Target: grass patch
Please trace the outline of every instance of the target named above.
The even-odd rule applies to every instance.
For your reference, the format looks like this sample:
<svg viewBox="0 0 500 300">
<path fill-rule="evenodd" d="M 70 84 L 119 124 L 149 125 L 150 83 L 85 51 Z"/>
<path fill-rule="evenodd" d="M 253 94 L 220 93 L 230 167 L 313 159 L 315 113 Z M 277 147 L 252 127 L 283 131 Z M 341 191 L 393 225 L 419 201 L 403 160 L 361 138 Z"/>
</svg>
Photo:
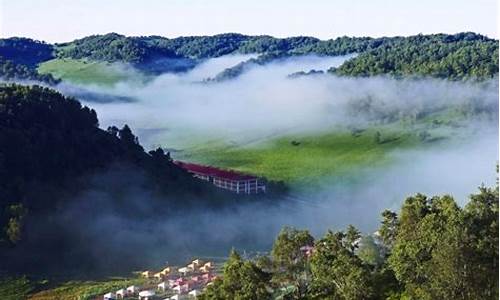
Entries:
<svg viewBox="0 0 500 300">
<path fill-rule="evenodd" d="M 58 58 L 51 60 L 39 64 L 38 71 L 43 74 L 49 73 L 50 74 L 57 78 L 79 84 L 93 84 L 106 86 L 113 85 L 122 81 L 127 81 L 140 83 L 146 81 L 146 76 L 128 66 L 115 64 L 104 62 L 90 61 L 82 59 L 62 59 Z"/>
<path fill-rule="evenodd" d="M 365 128 L 348 128 L 341 126 L 334 127 L 322 132 L 303 134 L 286 134 L 279 136 L 269 136 L 255 142 L 238 144 L 222 138 L 202 139 L 193 134 L 192 143 L 173 153 L 175 159 L 190 161 L 233 169 L 279 181 L 298 187 L 315 186 L 326 176 L 349 180 L 364 168 L 381 167 L 394 162 L 392 153 L 397 150 L 425 149 L 431 147 L 441 147 L 446 143 L 465 142 L 474 134 L 474 128 L 469 126 L 468 117 L 456 106 L 430 113 L 417 120 L 409 121 L 404 119 L 388 124 L 372 124 Z"/>
<path fill-rule="evenodd" d="M 144 279 L 111 278 L 103 281 L 70 281 L 53 288 L 32 294 L 27 298 L 31 300 L 63 300 L 70 299 L 81 300 L 94 299 L 98 296 L 101 296 L 108 292 L 114 292 L 119 289 L 127 287 L 131 285 L 143 285 L 145 281 Z"/>
<path fill-rule="evenodd" d="M 0 299 L 5 300 L 16 300 L 27 299 L 28 295 L 36 288 L 36 285 L 25 277 L 21 277 L 19 278 L 5 278 L 0 280 Z"/>
<path fill-rule="evenodd" d="M 83 300 L 94 299 L 108 292 L 114 292 L 121 288 L 125 288 L 131 285 L 135 285 L 142 286 L 146 283 L 146 279 L 136 278 L 111 278 L 100 281 L 70 281 L 62 283 L 49 283 L 46 281 L 32 281 L 23 276 L 18 278 L 5 278 L 0 280 L 0 299 L 5 300 L 21 300 L 25 299 L 34 300 Z"/>
<path fill-rule="evenodd" d="M 296 184 L 301 183 L 313 183 L 325 176 L 342 175 L 364 166 L 375 166 L 384 164 L 388 162 L 388 152 L 396 149 L 413 148 L 422 143 L 415 133 L 393 126 L 386 126 L 382 127 L 375 127 L 356 133 L 346 129 L 337 129 L 327 133 L 312 135 L 295 135 L 285 136 L 270 140 L 257 145 L 240 147 L 221 143 L 215 147 L 212 142 L 211 146 L 188 150 L 178 158 L 237 170 L 265 177 L 272 180 L 278 180 Z M 381 137 L 378 141 L 375 137 L 376 132 L 380 132 Z"/>
</svg>

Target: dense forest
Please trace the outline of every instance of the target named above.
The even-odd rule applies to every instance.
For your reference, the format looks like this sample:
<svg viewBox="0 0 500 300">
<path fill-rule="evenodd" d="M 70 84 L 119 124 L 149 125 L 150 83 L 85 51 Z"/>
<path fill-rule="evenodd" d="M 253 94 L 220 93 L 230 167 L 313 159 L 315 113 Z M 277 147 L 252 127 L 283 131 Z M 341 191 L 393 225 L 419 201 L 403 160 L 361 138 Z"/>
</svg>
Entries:
<svg viewBox="0 0 500 300">
<path fill-rule="evenodd" d="M 39 63 L 54 58 L 54 46 L 44 42 L 36 41 L 28 38 L 12 37 L 14 38 L 0 39 L 0 54 L 4 59 L 12 61 L 13 63 L 31 66 L 35 66 Z"/>
<path fill-rule="evenodd" d="M 91 36 L 69 42 L 52 45 L 24 38 L 0 39 L 0 56 L 17 64 L 32 66 L 56 57 L 102 61 L 130 63 L 144 71 L 148 71 L 148 66 L 159 68 L 153 62 L 168 59 L 167 64 L 175 64 L 177 59 L 189 60 L 189 65 L 194 66 L 195 61 L 237 53 L 255 53 L 263 56 L 228 70 L 220 77 L 227 78 L 235 77 L 245 66 L 253 64 L 263 64 L 272 60 L 273 56 L 280 58 L 292 55 L 305 55 L 309 54 L 335 56 L 355 53 L 359 55 L 339 67 L 329 71 L 338 75 L 349 76 L 366 76 L 388 74 L 393 76 L 420 75 L 454 79 L 473 78 L 489 78 L 498 74 L 498 41 L 475 33 L 467 32 L 453 35 L 442 34 L 420 35 L 405 37 L 383 37 L 379 38 L 359 37 L 343 37 L 327 40 L 321 40 L 311 37 L 276 38 L 269 36 L 250 36 L 234 33 L 229 33 L 210 36 L 202 36 L 180 37 L 171 39 L 158 36 L 149 36 L 129 37 L 115 33 Z M 189 68 L 174 68 L 170 66 L 164 66 L 164 71 L 184 71 Z"/>
<path fill-rule="evenodd" d="M 362 76 L 386 74 L 395 75 L 425 75 L 442 78 L 459 79 L 468 77 L 489 78 L 498 73 L 498 41 L 473 33 L 460 33 L 455 35 L 437 34 L 405 37 L 361 38 L 342 37 L 325 41 L 310 37 L 275 38 L 268 36 L 247 36 L 239 34 L 226 34 L 198 37 L 183 37 L 172 39 L 157 37 L 127 37 L 115 34 L 100 36 L 93 36 L 62 45 L 57 53 L 62 57 L 100 59 L 110 61 L 143 62 L 160 57 L 185 57 L 199 59 L 214 57 L 234 53 L 253 53 L 266 54 L 256 59 L 253 59 L 229 69 L 220 75 L 218 79 L 234 78 L 246 65 L 257 64 L 264 64 L 272 60 L 291 55 L 313 54 L 334 56 L 355 53 L 361 54 L 332 72 L 339 75 Z"/>
<path fill-rule="evenodd" d="M 40 74 L 34 67 L 27 65 L 15 63 L 13 61 L 7 60 L 0 56 L 0 79 L 7 81 L 26 81 L 41 82 L 50 85 L 54 85 L 60 82 L 60 80 L 55 78 L 50 74 Z"/>
<path fill-rule="evenodd" d="M 50 273 L 50 264 L 55 260 L 62 269 L 66 263 L 76 264 L 73 270 L 84 265 L 92 269 L 91 261 L 86 261 L 88 253 L 81 253 L 65 261 L 61 256 L 55 257 L 56 253 L 74 254 L 76 244 L 81 249 L 83 245 L 69 241 L 73 234 L 57 216 L 69 206 L 91 203 L 89 198 L 79 196 L 82 192 L 102 189 L 109 197 L 89 209 L 104 211 L 107 206 L 116 215 L 128 216 L 129 220 L 148 218 L 163 218 L 171 212 L 196 207 L 215 208 L 232 202 L 232 196 L 194 179 L 186 172 L 175 165 L 167 154 L 161 148 L 146 153 L 128 126 L 121 128 L 111 127 L 106 130 L 99 129 L 95 111 L 82 105 L 75 99 L 66 97 L 50 89 L 37 86 L 1 85 L 0 90 L 0 196 L 0 261 L 9 263 L 2 264 L 2 271 L 43 270 Z M 129 194 L 137 193 L 140 199 L 148 198 L 148 205 L 137 211 L 137 203 L 131 200 Z"/>
<path fill-rule="evenodd" d="M 403 204 L 400 212 L 383 211 L 380 229 L 373 235 L 363 236 L 354 226 L 350 226 L 344 231 L 328 231 L 322 239 L 315 240 L 307 230 L 284 228 L 276 238 L 270 257 L 266 256 L 246 260 L 233 250 L 224 267 L 223 277 L 210 286 L 200 298 L 204 300 L 229 299 L 334 299 L 342 300 L 391 299 L 498 299 L 498 212 L 499 196 L 498 185 L 494 188 L 480 187 L 479 192 L 470 196 L 470 201 L 462 209 L 451 196 L 430 197 L 420 194 L 407 198 Z"/>
<path fill-rule="evenodd" d="M 39 63 L 54 58 L 54 49 L 52 45 L 26 38 L 18 38 L 14 38 L 4 39 L 0 39 L 0 79 L 8 81 L 36 81 L 51 85 L 57 84 L 60 81 L 48 74 L 39 74 L 36 68 Z"/>
<path fill-rule="evenodd" d="M 498 75 L 498 42 L 476 34 L 466 33 L 453 36 L 439 35 L 422 36 L 422 35 L 405 38 L 395 43 L 389 43 L 372 50 L 362 53 L 358 56 L 346 62 L 339 67 L 331 70 L 334 74 L 352 76 L 369 76 L 387 74 L 400 77 L 409 75 L 424 76 L 453 79 L 476 78 L 490 78 Z"/>
<path fill-rule="evenodd" d="M 202 36 L 182 37 L 171 39 L 157 36 L 141 37 L 128 37 L 114 33 L 92 36 L 66 43 L 57 45 L 57 53 L 59 57 L 74 58 L 86 58 L 104 60 L 111 62 L 117 61 L 137 63 L 144 62 L 160 57 L 177 58 L 191 58 L 198 59 L 211 58 L 233 53 L 265 53 L 278 51 L 283 52 L 292 52 L 296 49 L 303 48 L 320 40 L 308 37 L 299 37 L 280 39 L 267 36 L 249 36 L 233 33 L 222 34 L 211 36 Z"/>
</svg>

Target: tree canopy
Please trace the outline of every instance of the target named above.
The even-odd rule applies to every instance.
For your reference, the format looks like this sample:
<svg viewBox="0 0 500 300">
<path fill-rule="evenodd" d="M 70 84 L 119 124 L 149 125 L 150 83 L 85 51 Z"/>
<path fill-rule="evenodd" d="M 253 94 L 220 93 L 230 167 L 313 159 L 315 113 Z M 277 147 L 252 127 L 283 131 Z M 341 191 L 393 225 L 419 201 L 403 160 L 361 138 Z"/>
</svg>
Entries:
<svg viewBox="0 0 500 300">
<path fill-rule="evenodd" d="M 14 38 L 0 39 L 0 56 L 14 63 L 34 67 L 39 63 L 54 58 L 54 49 L 53 45 L 27 38 L 17 37 L 12 37 Z"/>
<path fill-rule="evenodd" d="M 329 70 L 337 75 L 352 76 L 372 76 L 385 74 L 398 77 L 407 76 L 427 76 L 457 80 L 469 78 L 492 78 L 498 74 L 498 41 L 489 39 L 483 36 L 472 33 L 463 33 L 454 35 L 419 35 L 401 39 L 391 42 L 361 53 L 356 57 L 349 60 L 337 68 Z"/>
<path fill-rule="evenodd" d="M 351 76 L 369 76 L 386 74 L 393 76 L 428 76 L 453 79 L 476 78 L 490 78 L 498 74 L 498 41 L 470 32 L 464 32 L 452 35 L 438 34 L 373 38 L 367 37 L 342 37 L 326 40 L 303 36 L 284 38 L 276 38 L 269 36 L 251 36 L 234 33 L 228 33 L 211 36 L 189 36 L 170 39 L 162 36 L 141 36 L 129 37 L 115 33 L 110 33 L 103 35 L 94 35 L 68 42 L 54 45 L 23 38 L 0 39 L 0 56 L 15 63 L 34 67 L 41 62 L 57 57 L 114 62 L 130 63 L 144 70 L 159 66 L 153 63 L 163 59 L 181 59 L 197 60 L 237 53 L 255 53 L 263 56 L 225 71 L 220 77 L 229 78 L 236 77 L 247 64 L 264 64 L 274 59 L 294 55 L 322 55 L 333 56 L 351 54 L 358 54 L 337 68 L 333 68 L 329 71 L 338 75 Z M 177 68 L 163 66 L 164 71 Z M 169 64 L 177 63 L 173 60 Z"/>
<path fill-rule="evenodd" d="M 225 266 L 223 276 L 202 295 L 202 299 L 262 299 L 293 299 L 329 299 L 342 300 L 365 299 L 406 299 L 498 299 L 498 186 L 491 188 L 481 186 L 478 193 L 470 196 L 470 200 L 462 209 L 450 195 L 429 197 L 419 193 L 405 200 L 399 213 L 384 210 L 380 228 L 375 235 L 363 235 L 353 226 L 349 226 L 346 231 L 328 231 L 323 238 L 315 240 L 307 231 L 286 227 L 278 234 L 270 256 L 265 259 L 259 257 L 255 263 L 251 260 L 245 261 L 233 251 Z M 312 256 L 303 255 L 299 249 L 304 245 L 313 246 Z M 268 273 L 264 275 L 258 266 L 262 266 Z"/>
<path fill-rule="evenodd" d="M 45 83 L 50 85 L 54 85 L 60 82 L 60 80 L 55 78 L 50 74 L 41 74 L 33 67 L 27 65 L 15 63 L 11 60 L 7 60 L 0 56 L 0 79 L 7 81 L 32 81 Z"/>
</svg>

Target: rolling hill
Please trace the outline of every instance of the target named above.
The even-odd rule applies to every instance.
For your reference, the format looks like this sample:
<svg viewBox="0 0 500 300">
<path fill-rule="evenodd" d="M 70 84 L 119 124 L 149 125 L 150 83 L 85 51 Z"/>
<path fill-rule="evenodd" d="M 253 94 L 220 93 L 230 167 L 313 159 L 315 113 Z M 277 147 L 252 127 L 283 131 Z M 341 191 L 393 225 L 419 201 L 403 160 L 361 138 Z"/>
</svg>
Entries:
<svg viewBox="0 0 500 300">
<path fill-rule="evenodd" d="M 385 74 L 393 76 L 427 76 L 452 79 L 475 78 L 490 78 L 498 73 L 498 41 L 478 34 L 468 32 L 453 35 L 441 34 L 421 35 L 405 37 L 384 37 L 380 38 L 358 37 L 343 37 L 327 40 L 321 40 L 311 37 L 276 38 L 269 36 L 253 36 L 231 33 L 209 36 L 180 37 L 171 39 L 159 36 L 129 37 L 114 33 L 91 36 L 65 43 L 52 45 L 25 38 L 0 39 L 0 56 L 17 64 L 25 65 L 34 68 L 39 66 L 39 72 L 79 83 L 95 83 L 112 84 L 128 77 L 118 69 L 106 63 L 122 63 L 138 69 L 144 74 L 155 75 L 165 72 L 182 72 L 190 69 L 205 59 L 238 53 L 254 53 L 264 55 L 258 59 L 246 62 L 263 64 L 272 60 L 273 56 L 307 55 L 311 54 L 333 56 L 357 53 L 357 57 L 347 61 L 340 67 L 332 69 L 331 72 L 341 76 L 365 76 Z M 237 65 L 221 74 L 219 78 L 232 78 L 241 73 L 243 65 Z"/>
</svg>

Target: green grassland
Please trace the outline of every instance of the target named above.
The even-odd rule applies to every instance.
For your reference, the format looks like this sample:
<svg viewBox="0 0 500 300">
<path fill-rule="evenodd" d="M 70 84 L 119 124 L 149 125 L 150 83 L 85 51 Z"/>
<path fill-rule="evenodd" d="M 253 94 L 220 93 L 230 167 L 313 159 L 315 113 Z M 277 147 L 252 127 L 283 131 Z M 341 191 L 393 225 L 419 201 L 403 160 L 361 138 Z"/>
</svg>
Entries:
<svg viewBox="0 0 500 300">
<path fill-rule="evenodd" d="M 146 81 L 146 76 L 134 70 L 130 67 L 123 65 L 114 64 L 105 62 L 91 61 L 80 59 L 57 58 L 41 63 L 38 68 L 38 71 L 43 74 L 50 74 L 57 78 L 74 83 L 81 84 L 94 84 L 104 86 L 110 86 L 122 81 L 139 83 Z"/>
<path fill-rule="evenodd" d="M 23 276 L 19 278 L 5 278 L 0 280 L 0 299 L 7 300 L 13 300 L 26 299 L 30 293 L 34 291 L 37 285 L 37 284 L 32 282 Z"/>
<path fill-rule="evenodd" d="M 51 284 L 45 281 L 39 282 L 31 281 L 24 277 L 20 277 L 15 279 L 11 278 L 0 280 L 0 299 L 5 300 L 20 300 L 24 299 L 37 300 L 82 300 L 93 299 L 108 292 L 117 290 L 132 285 L 143 285 L 146 279 L 134 278 L 111 278 L 99 281 L 70 281 L 51 285 Z"/>
<path fill-rule="evenodd" d="M 271 180 L 277 180 L 292 184 L 311 184 L 326 176 L 341 176 L 349 174 L 364 167 L 375 167 L 390 163 L 391 159 L 390 153 L 395 150 L 410 149 L 434 146 L 451 134 L 451 126 L 441 124 L 435 127 L 430 119 L 418 125 L 405 126 L 400 123 L 371 127 L 367 129 L 359 129 L 335 128 L 323 133 L 286 135 L 250 145 L 234 145 L 217 140 L 201 146 L 189 148 L 175 155 L 177 159 L 186 160 L 233 169 L 265 177 Z M 380 138 L 376 139 L 377 132 L 381 133 Z M 424 137 L 421 132 L 426 132 Z"/>
</svg>

